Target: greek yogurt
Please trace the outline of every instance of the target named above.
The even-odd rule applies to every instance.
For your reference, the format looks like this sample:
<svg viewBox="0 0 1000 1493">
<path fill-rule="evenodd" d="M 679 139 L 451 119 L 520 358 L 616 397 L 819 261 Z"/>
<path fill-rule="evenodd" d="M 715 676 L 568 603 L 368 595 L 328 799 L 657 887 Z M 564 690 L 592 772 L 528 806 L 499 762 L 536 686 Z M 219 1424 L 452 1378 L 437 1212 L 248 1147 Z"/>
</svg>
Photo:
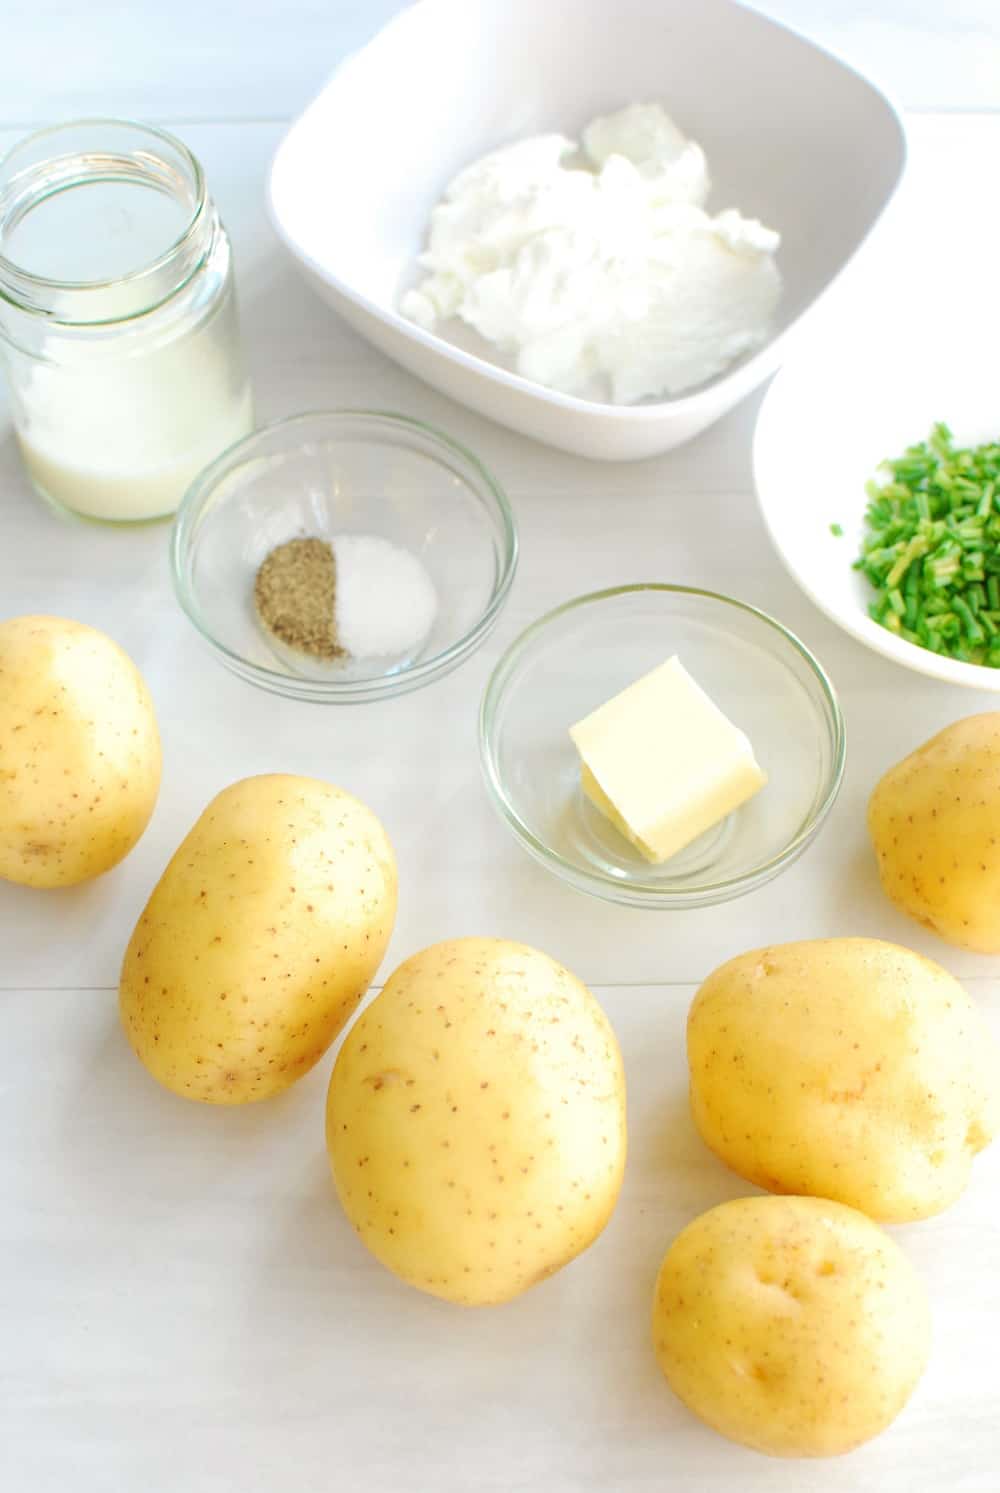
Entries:
<svg viewBox="0 0 1000 1493">
<path fill-rule="evenodd" d="M 636 104 L 588 124 L 580 143 L 555 133 L 529 138 L 493 152 L 460 171 L 431 215 L 428 244 L 418 263 L 428 274 L 402 297 L 401 312 L 423 328 L 435 331 L 454 318 L 472 328 L 521 375 L 562 393 L 620 404 L 670 396 L 704 383 L 765 342 L 782 287 L 776 264 L 779 233 L 731 208 L 712 216 L 705 207 L 711 185 L 705 156 L 657 104 Z"/>
</svg>

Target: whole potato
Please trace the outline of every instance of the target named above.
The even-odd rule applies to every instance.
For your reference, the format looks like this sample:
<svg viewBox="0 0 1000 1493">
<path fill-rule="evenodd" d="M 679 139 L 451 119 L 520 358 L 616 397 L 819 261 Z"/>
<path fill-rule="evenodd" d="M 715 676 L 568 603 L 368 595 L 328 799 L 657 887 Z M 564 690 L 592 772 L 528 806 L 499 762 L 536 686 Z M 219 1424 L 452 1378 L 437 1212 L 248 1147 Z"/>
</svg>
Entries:
<svg viewBox="0 0 1000 1493">
<path fill-rule="evenodd" d="M 985 953 L 1000 953 L 1000 713 L 986 713 L 960 720 L 931 739 L 886 773 L 872 793 L 868 810 L 868 824 L 884 892 L 903 911 L 952 944 Z"/>
<path fill-rule="evenodd" d="M 1000 1065 L 985 1021 L 959 984 L 941 967 L 899 946 L 864 938 L 842 938 L 773 946 L 749 952 L 722 965 L 700 986 L 689 1013 L 687 1037 L 692 1111 L 698 1128 L 710 1148 L 735 1172 L 767 1190 L 832 1198 L 887 1222 L 924 1218 L 945 1209 L 966 1187 L 972 1157 L 990 1141 L 1000 1124 Z"/>
<path fill-rule="evenodd" d="M 666 1254 L 656 1284 L 653 1313 L 653 1339 L 658 1363 L 675 1393 L 701 1419 L 728 1438 L 773 1456 L 816 1457 L 845 1453 L 884 1430 L 904 1406 L 926 1366 L 930 1334 L 928 1308 L 922 1284 L 898 1246 L 866 1216 L 835 1202 L 799 1197 L 755 1197 L 723 1203 L 700 1216 L 680 1233 Z"/>
<path fill-rule="evenodd" d="M 49 616 L 22 616 L 0 623 L 0 878 L 39 888 L 64 887 L 96 877 L 117 864 L 138 842 L 154 810 L 160 782 L 161 750 L 152 701 L 139 671 L 118 645 L 101 632 L 78 622 Z"/>
<path fill-rule="evenodd" d="M 437 1296 L 469 1306 L 504 1302 L 559 1269 L 589 1246 L 608 1222 L 622 1182 L 626 1140 L 623 1068 L 616 1037 L 596 1000 L 578 980 L 542 952 L 500 939 L 470 938 L 434 945 L 405 962 L 354 1024 L 337 1058 L 327 1098 L 327 1140 L 336 1188 L 349 1219 L 373 1254 L 404 1281 Z"/>
<path fill-rule="evenodd" d="M 382 826 L 368 808 L 343 790 L 311 778 L 268 774 L 233 783 L 210 803 L 169 863 L 137 923 L 123 960 L 119 1006 L 126 1035 L 141 1060 L 159 1082 L 183 1097 L 218 1104 L 238 1104 L 267 1098 L 290 1086 L 321 1058 L 359 1002 L 384 955 L 395 917 L 398 880 L 393 852 Z"/>
</svg>

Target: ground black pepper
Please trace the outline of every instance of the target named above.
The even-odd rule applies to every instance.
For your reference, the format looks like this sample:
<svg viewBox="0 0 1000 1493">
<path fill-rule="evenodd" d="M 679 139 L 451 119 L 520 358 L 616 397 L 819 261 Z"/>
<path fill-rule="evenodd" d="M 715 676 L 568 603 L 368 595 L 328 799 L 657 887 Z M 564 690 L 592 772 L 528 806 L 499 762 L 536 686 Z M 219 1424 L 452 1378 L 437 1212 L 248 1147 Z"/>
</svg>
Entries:
<svg viewBox="0 0 1000 1493">
<path fill-rule="evenodd" d="M 259 617 L 266 630 L 286 645 L 322 659 L 342 658 L 347 651 L 338 644 L 335 617 L 336 567 L 333 548 L 328 542 L 315 538 L 300 538 L 281 544 L 269 553 L 258 569 L 254 586 L 254 602 Z"/>
</svg>

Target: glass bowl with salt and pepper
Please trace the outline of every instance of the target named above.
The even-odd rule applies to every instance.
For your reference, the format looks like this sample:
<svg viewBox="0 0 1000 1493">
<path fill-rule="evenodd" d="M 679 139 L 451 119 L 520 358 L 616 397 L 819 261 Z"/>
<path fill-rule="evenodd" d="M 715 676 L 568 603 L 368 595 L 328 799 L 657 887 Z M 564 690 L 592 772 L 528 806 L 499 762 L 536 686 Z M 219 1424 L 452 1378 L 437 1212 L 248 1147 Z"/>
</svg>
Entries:
<svg viewBox="0 0 1000 1493">
<path fill-rule="evenodd" d="M 7 375 L 16 436 L 28 475 L 39 495 L 62 512 L 104 522 L 134 524 L 174 513 L 187 487 L 206 464 L 253 428 L 252 398 L 240 341 L 230 243 L 206 186 L 201 165 L 182 142 L 165 131 L 122 120 L 86 120 L 37 131 L 13 147 L 0 164 L 0 361 Z"/>
<path fill-rule="evenodd" d="M 515 573 L 518 548 L 514 518 L 504 493 L 486 468 L 465 448 L 421 422 L 394 414 L 346 410 L 296 416 L 263 429 L 228 450 L 194 482 L 179 511 L 173 532 L 172 561 L 176 593 L 186 613 L 223 663 L 249 682 L 279 694 L 326 703 L 359 702 L 401 693 L 429 682 L 456 667 L 487 637 L 501 612 Z"/>
</svg>

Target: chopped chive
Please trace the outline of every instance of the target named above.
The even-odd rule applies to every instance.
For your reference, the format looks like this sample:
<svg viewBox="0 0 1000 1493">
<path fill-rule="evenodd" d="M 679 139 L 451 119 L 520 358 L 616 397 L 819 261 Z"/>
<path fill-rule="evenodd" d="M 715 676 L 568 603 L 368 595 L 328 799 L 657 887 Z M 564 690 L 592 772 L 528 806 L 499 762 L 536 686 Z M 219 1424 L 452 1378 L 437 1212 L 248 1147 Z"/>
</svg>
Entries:
<svg viewBox="0 0 1000 1493">
<path fill-rule="evenodd" d="M 956 595 L 953 600 L 953 606 L 956 613 L 963 622 L 966 636 L 970 642 L 979 643 L 984 642 L 984 634 L 967 602 L 960 596 Z"/>
<path fill-rule="evenodd" d="M 939 421 L 925 440 L 909 446 L 899 457 L 885 461 L 865 488 L 868 501 L 860 556 L 852 563 L 872 587 L 871 617 L 906 640 L 948 657 L 1000 669 L 1000 439 L 977 447 L 958 448 L 948 426 Z M 830 533 L 840 538 L 844 531 L 839 523 L 830 523 Z"/>
</svg>

